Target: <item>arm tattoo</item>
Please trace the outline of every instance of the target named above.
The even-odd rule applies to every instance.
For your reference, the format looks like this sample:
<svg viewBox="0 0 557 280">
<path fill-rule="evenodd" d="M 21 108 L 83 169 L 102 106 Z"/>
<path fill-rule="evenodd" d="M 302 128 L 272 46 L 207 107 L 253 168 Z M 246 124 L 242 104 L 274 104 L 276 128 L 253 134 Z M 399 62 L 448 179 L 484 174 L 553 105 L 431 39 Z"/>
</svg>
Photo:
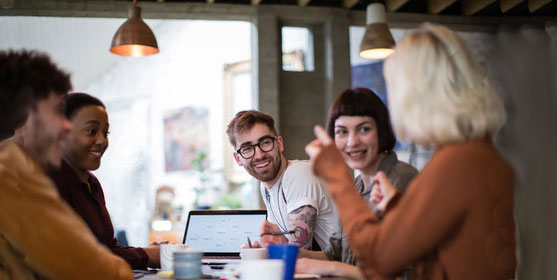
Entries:
<svg viewBox="0 0 557 280">
<path fill-rule="evenodd" d="M 289 230 L 293 230 L 296 232 L 290 236 L 290 242 L 294 243 L 299 244 L 301 248 L 306 249 L 311 249 L 312 241 L 313 239 L 314 229 L 316 222 L 317 211 L 313 206 L 305 205 L 289 213 Z"/>
</svg>

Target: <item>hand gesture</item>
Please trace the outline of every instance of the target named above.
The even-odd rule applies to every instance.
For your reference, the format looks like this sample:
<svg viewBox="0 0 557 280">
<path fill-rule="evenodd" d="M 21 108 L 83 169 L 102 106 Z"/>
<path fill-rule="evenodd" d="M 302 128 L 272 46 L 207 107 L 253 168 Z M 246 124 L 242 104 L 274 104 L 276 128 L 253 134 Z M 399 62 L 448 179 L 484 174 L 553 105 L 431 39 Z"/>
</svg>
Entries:
<svg viewBox="0 0 557 280">
<path fill-rule="evenodd" d="M 287 244 L 288 240 L 285 236 L 281 235 L 262 235 L 265 233 L 281 232 L 282 231 L 277 225 L 265 220 L 262 225 L 261 230 L 261 245 L 262 243 L 263 247 L 267 247 L 270 244 Z"/>
<path fill-rule="evenodd" d="M 320 126 L 315 126 L 314 131 L 316 139 L 309 143 L 305 148 L 306 153 L 309 155 L 311 163 L 312 163 L 313 171 L 316 175 L 322 178 L 328 183 L 344 180 L 348 178 L 348 182 L 352 180 L 348 169 L 342 156 L 325 130 Z"/>
<path fill-rule="evenodd" d="M 379 171 L 372 179 L 374 184 L 371 193 L 370 202 L 374 204 L 380 212 L 385 212 L 387 205 L 397 192 L 396 188 L 392 185 L 384 173 L 385 172 Z"/>
</svg>

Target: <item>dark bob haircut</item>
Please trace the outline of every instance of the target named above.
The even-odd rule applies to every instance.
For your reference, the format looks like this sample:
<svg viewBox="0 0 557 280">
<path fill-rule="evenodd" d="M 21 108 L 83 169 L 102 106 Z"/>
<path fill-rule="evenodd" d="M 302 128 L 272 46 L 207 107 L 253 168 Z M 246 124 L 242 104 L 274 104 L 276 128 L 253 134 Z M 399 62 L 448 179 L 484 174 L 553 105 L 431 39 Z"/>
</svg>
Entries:
<svg viewBox="0 0 557 280">
<path fill-rule="evenodd" d="M 372 91 L 366 88 L 356 88 L 352 89 L 347 89 L 338 95 L 330 109 L 329 112 L 327 124 L 327 130 L 330 136 L 334 139 L 335 120 L 341 116 L 367 116 L 372 117 L 375 121 L 378 129 L 379 153 L 392 150 L 397 142 L 391 125 L 388 111 L 385 105 L 379 97 Z"/>
<path fill-rule="evenodd" d="M 95 97 L 85 93 L 70 93 L 66 98 L 65 103 L 66 101 L 65 113 L 67 118 L 70 119 L 76 114 L 79 109 L 86 106 L 98 106 L 106 108 L 102 101 Z"/>
<path fill-rule="evenodd" d="M 50 94 L 65 96 L 70 89 L 72 88 L 69 75 L 56 66 L 47 55 L 39 52 L 23 50 L 16 51 L 12 50 L 0 51 L 0 120 L 0 140 L 11 137 L 17 129 L 24 125 L 30 110 L 36 110 L 38 102 L 48 98 Z"/>
</svg>

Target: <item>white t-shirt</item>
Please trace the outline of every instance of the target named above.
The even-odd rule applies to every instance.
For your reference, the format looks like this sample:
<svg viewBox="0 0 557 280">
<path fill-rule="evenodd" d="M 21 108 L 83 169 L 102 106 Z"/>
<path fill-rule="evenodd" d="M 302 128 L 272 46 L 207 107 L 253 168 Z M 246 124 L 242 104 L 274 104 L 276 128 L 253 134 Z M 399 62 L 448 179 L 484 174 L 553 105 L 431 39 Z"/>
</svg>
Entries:
<svg viewBox="0 0 557 280">
<path fill-rule="evenodd" d="M 329 237 L 334 233 L 342 232 L 338 216 L 338 212 L 331 197 L 329 196 L 326 184 L 313 175 L 309 161 L 291 160 L 288 164 L 285 171 L 271 189 L 267 190 L 262 183 L 260 187 L 262 197 L 267 209 L 268 216 L 268 220 L 273 223 L 278 225 L 284 231 L 288 230 L 289 220 L 288 213 L 306 205 L 314 207 L 317 211 L 316 223 L 314 230 L 314 237 L 322 250 L 326 250 L 329 246 Z"/>
</svg>

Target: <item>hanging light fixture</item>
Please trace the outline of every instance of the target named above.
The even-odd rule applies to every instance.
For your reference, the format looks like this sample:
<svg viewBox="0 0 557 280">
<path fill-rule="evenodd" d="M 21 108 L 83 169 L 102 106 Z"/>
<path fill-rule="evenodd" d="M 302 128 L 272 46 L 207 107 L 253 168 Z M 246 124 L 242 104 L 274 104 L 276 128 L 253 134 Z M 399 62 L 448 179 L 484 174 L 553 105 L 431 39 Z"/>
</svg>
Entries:
<svg viewBox="0 0 557 280">
<path fill-rule="evenodd" d="M 141 18 L 141 8 L 136 5 L 136 0 L 134 0 L 133 6 L 130 7 L 128 11 L 128 18 L 119 28 L 115 34 L 112 41 L 110 52 L 118 55 L 138 57 L 151 55 L 159 52 L 159 51 L 156 39 L 152 31 Z"/>
<path fill-rule="evenodd" d="M 364 58 L 373 59 L 381 59 L 385 58 L 394 52 L 394 48 L 395 42 L 391 33 L 390 32 L 386 22 L 386 13 L 384 5 L 381 3 L 372 3 L 367 6 L 366 13 L 366 27 L 364 36 L 360 45 L 360 56 Z"/>
</svg>

